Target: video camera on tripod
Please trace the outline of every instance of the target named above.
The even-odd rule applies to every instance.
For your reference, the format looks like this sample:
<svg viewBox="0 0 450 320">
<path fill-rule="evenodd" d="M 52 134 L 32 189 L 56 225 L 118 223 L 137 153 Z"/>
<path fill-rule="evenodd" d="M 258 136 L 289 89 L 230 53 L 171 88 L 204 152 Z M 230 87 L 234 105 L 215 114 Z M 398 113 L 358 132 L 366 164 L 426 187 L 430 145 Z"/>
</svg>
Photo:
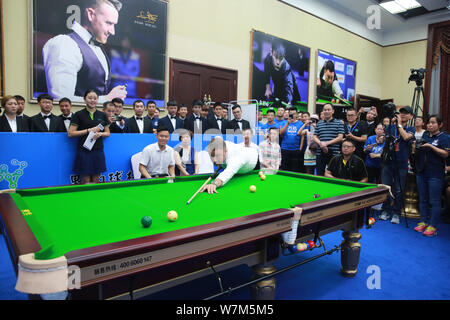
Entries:
<svg viewBox="0 0 450 320">
<path fill-rule="evenodd" d="M 409 70 L 411 70 L 411 74 L 408 80 L 408 84 L 411 81 L 415 81 L 418 87 L 423 85 L 423 80 L 425 75 L 426 69 L 421 68 L 417 69 L 413 69 L 413 68 Z"/>
</svg>

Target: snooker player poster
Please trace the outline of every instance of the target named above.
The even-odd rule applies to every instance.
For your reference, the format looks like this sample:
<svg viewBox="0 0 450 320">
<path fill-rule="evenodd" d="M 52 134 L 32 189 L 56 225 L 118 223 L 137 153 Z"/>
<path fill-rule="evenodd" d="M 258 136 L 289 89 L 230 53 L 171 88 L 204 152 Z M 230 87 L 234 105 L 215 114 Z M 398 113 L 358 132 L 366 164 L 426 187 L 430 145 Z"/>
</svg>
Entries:
<svg viewBox="0 0 450 320">
<path fill-rule="evenodd" d="M 145 101 L 154 100 L 159 108 L 164 106 L 166 47 L 167 29 L 167 2 L 158 0 L 29 0 L 31 16 L 30 44 L 31 50 L 30 58 L 31 64 L 31 99 L 34 103 L 40 93 L 49 93 L 56 100 L 66 97 L 72 100 L 76 105 L 84 104 L 83 94 L 89 89 L 95 89 L 99 94 L 99 104 L 120 97 L 128 105 L 139 99 Z"/>
<path fill-rule="evenodd" d="M 255 99 L 259 101 L 264 101 L 263 105 L 270 105 L 270 102 L 280 101 L 285 104 L 296 106 L 300 110 L 306 110 L 308 102 L 309 67 L 310 63 L 310 48 L 260 31 L 252 30 L 251 71 L 251 99 Z"/>
<path fill-rule="evenodd" d="M 317 83 L 316 98 L 316 102 L 321 104 L 326 102 L 330 102 L 342 105 L 351 106 L 354 104 L 356 76 L 356 61 L 350 60 L 318 49 L 317 58 L 317 70 L 316 77 Z"/>
</svg>

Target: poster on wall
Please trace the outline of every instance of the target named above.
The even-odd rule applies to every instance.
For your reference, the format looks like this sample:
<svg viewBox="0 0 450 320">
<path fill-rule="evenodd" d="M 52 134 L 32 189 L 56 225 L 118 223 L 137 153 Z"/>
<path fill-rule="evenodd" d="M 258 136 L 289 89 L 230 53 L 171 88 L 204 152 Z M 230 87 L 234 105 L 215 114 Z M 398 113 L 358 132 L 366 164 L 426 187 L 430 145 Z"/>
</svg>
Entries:
<svg viewBox="0 0 450 320">
<path fill-rule="evenodd" d="M 251 95 L 250 99 L 256 99 L 263 105 L 270 106 L 275 102 L 280 102 L 286 105 L 296 106 L 300 110 L 306 110 L 308 102 L 308 89 L 310 57 L 310 48 L 305 46 L 258 31 L 252 29 L 251 74 L 251 80 L 250 89 Z"/>
<path fill-rule="evenodd" d="M 109 0 L 105 1 L 91 0 L 30 0 L 32 14 L 31 57 L 32 78 L 31 83 L 31 97 L 33 102 L 42 93 L 48 93 L 58 100 L 66 96 L 76 103 L 83 103 L 85 90 L 94 89 L 99 93 L 99 103 L 117 98 L 123 99 L 126 105 L 130 105 L 136 100 L 155 101 L 159 107 L 164 105 L 165 70 L 167 27 L 167 2 L 159 0 Z"/>
<path fill-rule="evenodd" d="M 318 49 L 317 60 L 317 67 L 316 80 L 317 84 L 316 91 L 316 110 L 319 114 L 324 104 L 331 103 L 335 106 L 335 116 L 338 118 L 342 118 L 346 115 L 346 110 L 354 105 L 356 73 L 356 62 Z"/>
</svg>

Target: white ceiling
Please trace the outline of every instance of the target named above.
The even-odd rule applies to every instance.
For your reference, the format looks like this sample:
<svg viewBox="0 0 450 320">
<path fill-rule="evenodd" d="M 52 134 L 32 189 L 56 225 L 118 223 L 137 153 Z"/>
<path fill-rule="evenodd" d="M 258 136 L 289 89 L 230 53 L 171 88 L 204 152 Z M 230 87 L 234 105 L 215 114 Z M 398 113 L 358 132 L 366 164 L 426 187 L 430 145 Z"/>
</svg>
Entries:
<svg viewBox="0 0 450 320">
<path fill-rule="evenodd" d="M 411 18 L 406 20 L 399 16 L 391 14 L 379 6 L 371 7 L 374 8 L 379 8 L 380 18 L 380 28 L 371 30 L 367 26 L 367 21 L 373 10 L 368 12 L 368 8 L 379 3 L 375 0 L 279 0 L 341 27 L 349 31 L 359 35 L 380 45 L 384 46 L 413 41 L 426 39 L 428 32 L 428 24 L 450 20 L 450 10 L 442 10 Z M 450 5 L 450 0 L 418 0 L 429 10 L 434 10 L 446 5 Z"/>
</svg>

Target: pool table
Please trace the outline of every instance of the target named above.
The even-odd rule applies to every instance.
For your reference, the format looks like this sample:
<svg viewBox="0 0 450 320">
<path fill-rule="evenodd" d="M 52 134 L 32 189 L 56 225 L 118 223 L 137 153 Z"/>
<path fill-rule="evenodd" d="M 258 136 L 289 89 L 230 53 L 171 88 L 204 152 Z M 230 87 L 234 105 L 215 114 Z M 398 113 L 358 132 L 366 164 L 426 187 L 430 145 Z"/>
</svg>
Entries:
<svg viewBox="0 0 450 320">
<path fill-rule="evenodd" d="M 324 105 L 330 102 L 333 106 L 335 111 L 334 114 L 334 118 L 339 119 L 346 121 L 346 114 L 348 109 L 354 106 L 353 105 L 352 103 L 346 103 L 341 100 L 339 104 L 337 103 L 333 103 L 331 102 L 331 98 L 328 99 L 324 98 L 318 98 L 316 101 L 316 114 L 320 115 Z"/>
<path fill-rule="evenodd" d="M 292 230 L 293 220 L 298 222 L 296 241 L 303 241 L 319 235 L 339 230 L 345 230 L 341 256 L 343 273 L 350 276 L 356 272 L 359 256 L 358 230 L 365 224 L 363 209 L 385 201 L 388 193 L 388 187 L 281 171 L 274 175 L 267 175 L 264 181 L 259 178 L 258 171 L 236 176 L 214 194 L 201 193 L 187 206 L 187 201 L 209 176 L 176 177 L 175 181 L 165 178 L 94 184 L 11 190 L 0 195 L 0 226 L 18 277 L 17 290 L 31 294 L 40 294 L 68 290 L 70 299 L 137 298 L 196 278 L 245 263 L 250 266 L 267 266 L 281 255 L 283 242 L 281 234 Z M 140 222 L 143 216 L 150 216 L 153 222 L 149 228 L 144 228 Z M 171 209 L 177 211 L 178 219 L 174 222 L 168 221 L 167 214 Z M 251 184 L 258 188 L 253 194 L 249 190 Z"/>
</svg>

